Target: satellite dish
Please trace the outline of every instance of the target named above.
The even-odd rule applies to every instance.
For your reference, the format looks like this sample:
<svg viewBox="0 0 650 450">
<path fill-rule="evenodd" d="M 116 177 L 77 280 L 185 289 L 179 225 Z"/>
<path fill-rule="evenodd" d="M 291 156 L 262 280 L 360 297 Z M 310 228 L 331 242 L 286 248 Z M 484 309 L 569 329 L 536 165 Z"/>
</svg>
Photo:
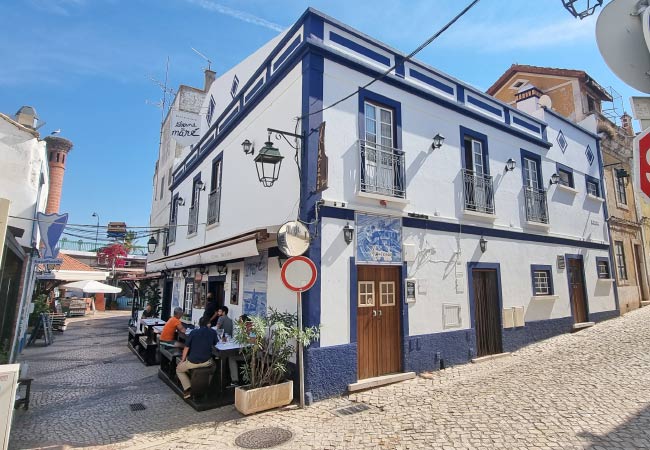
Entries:
<svg viewBox="0 0 650 450">
<path fill-rule="evenodd" d="M 540 106 L 544 107 L 548 109 L 552 109 L 552 101 L 550 97 L 547 95 L 545 94 L 540 97 L 538 102 Z"/>
<path fill-rule="evenodd" d="M 650 52 L 644 36 L 650 33 L 649 26 L 650 9 L 647 9 L 640 15 L 637 8 L 638 0 L 613 0 L 603 9 L 598 18 L 596 26 L 596 39 L 601 55 L 610 69 L 623 81 L 630 86 L 642 92 L 650 93 L 650 67 Z"/>
</svg>

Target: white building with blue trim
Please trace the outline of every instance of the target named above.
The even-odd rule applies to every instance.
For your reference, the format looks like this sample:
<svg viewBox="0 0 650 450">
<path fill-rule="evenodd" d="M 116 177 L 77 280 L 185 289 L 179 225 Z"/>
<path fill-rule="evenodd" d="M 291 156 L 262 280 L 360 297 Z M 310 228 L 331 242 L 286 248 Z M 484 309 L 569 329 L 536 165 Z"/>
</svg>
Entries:
<svg viewBox="0 0 650 450">
<path fill-rule="evenodd" d="M 183 306 L 193 322 L 202 314 L 206 292 L 212 292 L 236 317 L 242 313 L 263 314 L 269 307 L 295 311 L 295 295 L 282 285 L 276 235 L 281 223 L 297 218 L 309 226 L 313 240 L 306 255 L 314 261 L 319 271 L 315 286 L 303 295 L 304 326 L 321 325 L 321 339 L 305 351 L 306 389 L 316 399 L 344 393 L 358 382 L 387 374 L 427 371 L 518 348 L 529 343 L 618 315 L 617 300 L 612 278 L 601 157 L 597 135 L 538 105 L 536 92 L 522 90 L 520 109 L 507 105 L 419 61 L 405 61 L 405 55 L 313 9 L 308 9 L 295 25 L 213 82 L 202 108 L 202 138 L 196 145 L 185 149 L 173 171 L 169 230 L 163 252 L 150 257 L 147 271 L 164 271 L 164 307 Z M 296 165 L 290 141 L 270 139 L 284 157 L 278 178 L 269 189 L 259 182 L 254 159 L 269 138 L 268 127 L 304 135 Z M 431 145 L 436 134 L 446 138 L 438 149 Z M 254 153 L 244 154 L 241 143 L 248 140 Z M 390 74 L 359 90 L 394 65 Z M 359 89 L 358 95 L 336 102 Z"/>
</svg>

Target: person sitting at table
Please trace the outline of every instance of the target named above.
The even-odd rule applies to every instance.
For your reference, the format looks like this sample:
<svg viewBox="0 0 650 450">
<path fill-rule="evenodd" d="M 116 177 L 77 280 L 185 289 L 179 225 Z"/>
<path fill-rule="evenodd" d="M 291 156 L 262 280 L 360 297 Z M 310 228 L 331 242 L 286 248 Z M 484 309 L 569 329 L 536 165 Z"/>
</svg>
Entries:
<svg viewBox="0 0 650 450">
<path fill-rule="evenodd" d="M 184 398 L 189 398 L 191 394 L 191 380 L 187 372 L 193 369 L 203 367 L 209 367 L 213 365 L 212 352 L 212 348 L 217 344 L 218 340 L 217 333 L 212 329 L 207 326 L 209 323 L 207 317 L 200 317 L 198 329 L 194 329 L 187 339 L 185 347 L 182 354 L 181 360 L 176 369 L 177 375 L 182 385 Z"/>
<path fill-rule="evenodd" d="M 147 304 L 147 305 L 144 310 L 142 316 L 143 320 L 145 318 L 154 318 L 155 316 L 155 312 L 153 309 L 151 304 Z"/>
<path fill-rule="evenodd" d="M 230 335 L 228 336 L 233 336 L 233 321 L 228 316 L 228 312 L 229 310 L 227 306 L 222 306 L 217 309 L 217 313 L 219 317 L 217 321 L 216 328 L 219 329 L 223 329 L 225 334 Z"/>
<path fill-rule="evenodd" d="M 229 368 L 231 380 L 231 383 L 229 387 L 234 387 L 239 386 L 239 375 L 238 362 L 245 360 L 242 354 L 236 356 L 232 356 L 228 357 Z M 249 340 L 254 339 L 255 335 L 251 332 L 252 324 L 249 316 L 243 313 L 238 320 L 238 326 L 244 326 L 246 334 L 249 336 Z"/>
<path fill-rule="evenodd" d="M 173 315 L 166 323 L 161 332 L 160 337 L 160 342 L 176 346 L 181 346 L 176 340 L 175 333 L 176 331 L 185 333 L 185 328 L 180 320 L 183 314 L 183 309 L 177 306 L 174 310 Z"/>
<path fill-rule="evenodd" d="M 206 297 L 206 305 L 204 313 L 204 316 L 208 318 L 210 322 L 210 326 L 213 327 L 218 323 L 218 317 L 217 302 L 214 298 L 212 293 L 208 293 Z"/>
</svg>

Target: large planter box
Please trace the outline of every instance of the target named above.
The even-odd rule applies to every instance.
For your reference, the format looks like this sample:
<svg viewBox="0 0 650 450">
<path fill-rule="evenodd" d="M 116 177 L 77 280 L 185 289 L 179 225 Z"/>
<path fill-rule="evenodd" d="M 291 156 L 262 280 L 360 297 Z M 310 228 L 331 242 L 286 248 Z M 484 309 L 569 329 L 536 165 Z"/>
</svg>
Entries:
<svg viewBox="0 0 650 450">
<path fill-rule="evenodd" d="M 247 415 L 287 405 L 293 401 L 293 380 L 275 385 L 269 386 L 249 390 L 239 387 L 235 389 L 235 406 L 242 414 Z"/>
</svg>

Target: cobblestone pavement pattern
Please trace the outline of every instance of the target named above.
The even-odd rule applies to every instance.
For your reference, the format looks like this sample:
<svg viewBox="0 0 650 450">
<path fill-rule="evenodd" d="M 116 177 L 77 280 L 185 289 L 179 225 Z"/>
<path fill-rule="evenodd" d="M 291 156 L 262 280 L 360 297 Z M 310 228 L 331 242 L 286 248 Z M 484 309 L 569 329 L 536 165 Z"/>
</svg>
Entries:
<svg viewBox="0 0 650 450">
<path fill-rule="evenodd" d="M 109 444 L 103 448 L 127 449 L 236 449 L 235 439 L 241 433 L 263 427 L 281 427 L 292 431 L 294 438 L 276 449 L 421 449 L 650 449 L 650 354 L 647 350 L 650 339 L 650 308 L 645 308 L 574 334 L 561 336 L 526 347 L 510 356 L 481 363 L 453 367 L 389 386 L 318 402 L 304 411 L 293 406 L 244 418 L 231 407 L 200 413 L 194 412 L 155 377 L 156 367 L 144 368 L 127 349 L 123 318 L 74 323 L 50 348 L 29 349 L 24 355 L 35 378 L 33 407 L 26 413 L 18 412 L 14 423 L 12 448 L 59 444 L 76 446 Z M 364 402 L 370 409 L 353 415 L 339 417 L 334 410 L 357 402 Z M 127 404 L 142 401 L 148 410 L 131 413 Z"/>
</svg>

